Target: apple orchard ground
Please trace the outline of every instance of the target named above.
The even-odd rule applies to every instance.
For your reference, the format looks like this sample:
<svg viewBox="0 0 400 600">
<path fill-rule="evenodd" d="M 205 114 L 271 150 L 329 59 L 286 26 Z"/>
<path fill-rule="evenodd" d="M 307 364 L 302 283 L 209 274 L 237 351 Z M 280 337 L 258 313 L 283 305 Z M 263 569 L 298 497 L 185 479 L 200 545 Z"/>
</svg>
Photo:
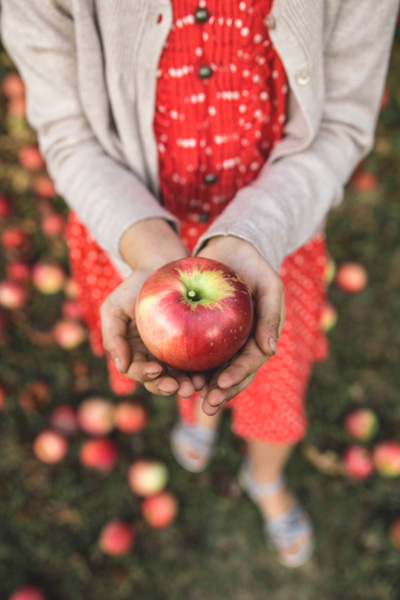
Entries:
<svg viewBox="0 0 400 600">
<path fill-rule="evenodd" d="M 400 479 L 384 479 L 376 475 L 360 484 L 333 473 L 342 451 L 351 443 L 342 426 L 344 416 L 351 408 L 367 405 L 377 413 L 381 424 L 376 438 L 367 447 L 382 439 L 400 439 L 400 380 L 399 359 L 400 337 L 400 80 L 400 36 L 398 31 L 388 82 L 389 100 L 380 117 L 375 148 L 363 169 L 377 178 L 369 177 L 369 189 L 362 189 L 354 182 L 348 186 L 343 206 L 331 213 L 328 230 L 329 248 L 335 261 L 354 260 L 365 265 L 369 275 L 369 285 L 360 295 L 347 295 L 332 284 L 328 295 L 340 314 L 337 326 L 330 333 L 331 351 L 329 359 L 315 369 L 308 396 L 311 424 L 308 435 L 291 460 L 288 470 L 291 485 L 312 514 L 317 530 L 317 556 L 304 568 L 294 573 L 279 566 L 266 549 L 256 509 L 239 491 L 235 478 L 240 463 L 242 444 L 230 434 L 229 417 L 225 418 L 213 465 L 202 475 L 189 475 L 172 461 L 167 435 L 176 417 L 174 399 L 154 397 L 140 390 L 136 394 L 149 406 L 152 419 L 142 435 L 112 434 L 121 449 L 117 467 L 108 475 L 95 474 L 79 464 L 78 455 L 83 433 L 74 440 L 66 460 L 54 466 L 42 465 L 32 454 L 32 440 L 46 425 L 52 407 L 68 402 L 74 406 L 94 392 L 110 398 L 103 360 L 93 358 L 86 344 L 70 352 L 53 345 L 36 346 L 32 341 L 32 327 L 47 327 L 59 317 L 63 294 L 47 297 L 35 292 L 26 311 L 11 313 L 10 336 L 1 346 L 0 378 L 9 390 L 5 409 L 0 416 L 0 600 L 6 600 L 16 587 L 32 581 L 41 586 L 50 600 L 208 600 L 397 600 L 400 596 L 400 552 L 392 547 L 387 532 L 392 521 L 400 515 Z M 23 221 L 34 236 L 34 259 L 50 257 L 66 265 L 64 244 L 51 242 L 38 230 L 39 213 L 28 175 L 20 168 L 16 154 L 21 145 L 35 138 L 27 129 L 6 116 L 6 100 L 1 98 L 0 144 L 0 187 L 18 199 L 17 222 Z M 169 466 L 168 488 L 177 494 L 181 506 L 176 523 L 164 531 L 149 528 L 140 516 L 139 503 L 127 487 L 126 474 L 129 465 L 138 455 L 160 459 Z M 96 544 L 102 525 L 115 517 L 137 522 L 137 541 L 132 554 L 120 559 L 104 556 Z M 29 412 L 20 407 L 19 394 L 29 382 L 45 378 L 51 386 L 51 404 Z M 0 79 L 13 68 L 5 53 L 1 54 Z M 55 205 L 64 211 L 60 198 Z"/>
</svg>

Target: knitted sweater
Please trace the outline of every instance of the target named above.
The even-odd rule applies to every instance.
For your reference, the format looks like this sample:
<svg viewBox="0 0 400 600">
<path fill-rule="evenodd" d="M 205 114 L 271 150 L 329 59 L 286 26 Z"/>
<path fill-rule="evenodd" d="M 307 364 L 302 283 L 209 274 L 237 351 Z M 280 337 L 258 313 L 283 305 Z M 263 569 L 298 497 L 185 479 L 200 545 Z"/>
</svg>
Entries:
<svg viewBox="0 0 400 600">
<path fill-rule="evenodd" d="M 28 119 L 38 133 L 40 146 L 58 190 L 125 275 L 130 272 L 119 253 L 119 241 L 125 230 L 140 220 L 157 217 L 176 223 L 174 217 L 160 205 L 158 181 L 158 157 L 153 128 L 157 65 L 172 22 L 172 12 L 169 0 L 136 0 L 129 2 L 110 0 L 3 0 L 1 20 L 2 40 L 26 82 Z M 275 0 L 272 14 L 266 18 L 265 25 L 285 67 L 290 89 L 287 120 L 282 141 L 277 144 L 255 181 L 241 189 L 198 242 L 197 250 L 213 235 L 233 235 L 250 241 L 277 270 L 285 257 L 309 239 L 323 226 L 329 210 L 342 200 L 344 186 L 358 162 L 371 149 L 385 79 L 399 0 L 387 0 L 378 3 L 374 0 Z"/>
</svg>

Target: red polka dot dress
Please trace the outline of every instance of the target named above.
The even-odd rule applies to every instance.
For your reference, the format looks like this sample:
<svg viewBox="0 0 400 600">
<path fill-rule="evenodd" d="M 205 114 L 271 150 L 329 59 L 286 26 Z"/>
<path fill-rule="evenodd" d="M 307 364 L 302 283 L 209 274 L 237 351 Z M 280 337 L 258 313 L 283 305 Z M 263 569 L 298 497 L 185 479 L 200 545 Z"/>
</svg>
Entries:
<svg viewBox="0 0 400 600">
<path fill-rule="evenodd" d="M 201 235 L 234 197 L 237 191 L 255 179 L 274 145 L 282 137 L 285 118 L 288 87 L 284 68 L 269 38 L 267 24 L 272 0 L 173 0 L 173 24 L 159 63 L 154 125 L 159 155 L 159 178 L 162 201 L 165 207 L 180 220 L 180 236 L 191 252 Z M 318 325 L 325 295 L 324 272 L 327 260 L 324 235 L 320 234 L 284 260 L 280 272 L 285 289 L 286 321 L 278 346 L 277 354 L 261 368 L 253 382 L 228 404 L 232 411 L 232 428 L 236 434 L 246 439 L 283 443 L 295 443 L 304 437 L 307 425 L 305 394 L 313 363 L 326 357 L 327 342 Z M 74 275 L 81 288 L 94 351 L 99 354 L 102 350 L 98 308 L 120 279 L 106 255 L 102 252 L 73 214 L 70 229 L 71 262 Z M 133 385 L 110 364 L 111 383 L 115 391 L 126 394 Z M 177 400 L 182 419 L 192 422 L 195 397 Z"/>
</svg>

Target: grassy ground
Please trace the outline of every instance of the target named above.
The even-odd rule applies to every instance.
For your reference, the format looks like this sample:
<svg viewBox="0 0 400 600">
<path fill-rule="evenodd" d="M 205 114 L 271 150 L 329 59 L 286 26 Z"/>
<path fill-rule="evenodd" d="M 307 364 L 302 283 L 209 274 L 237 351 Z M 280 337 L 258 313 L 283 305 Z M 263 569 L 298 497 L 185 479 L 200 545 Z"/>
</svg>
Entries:
<svg viewBox="0 0 400 600">
<path fill-rule="evenodd" d="M 27 310 L 7 313 L 8 331 L 1 343 L 0 379 L 8 388 L 7 406 L 0 416 L 0 599 L 6 599 L 15 587 L 34 581 L 44 588 L 50 600 L 124 600 L 135 598 L 158 600 L 263 600 L 321 600 L 394 600 L 400 597 L 400 554 L 389 542 L 388 527 L 400 514 L 400 480 L 375 476 L 358 483 L 333 472 L 343 449 L 351 442 L 343 430 L 343 417 L 352 407 L 369 406 L 375 410 L 381 423 L 377 438 L 366 446 L 372 446 L 379 439 L 400 438 L 399 370 L 400 326 L 400 207 L 398 198 L 400 153 L 400 36 L 393 51 L 388 81 L 389 101 L 379 120 L 376 146 L 363 169 L 377 176 L 377 185 L 366 191 L 349 185 L 343 205 L 331 213 L 328 229 L 329 250 L 337 263 L 352 259 L 366 266 L 370 285 L 359 295 L 348 295 L 331 285 L 328 296 L 339 312 L 338 326 L 330 333 L 331 352 L 327 362 L 316 366 L 308 395 L 310 430 L 290 462 L 288 470 L 290 482 L 315 519 L 318 545 L 316 555 L 305 568 L 292 572 L 282 568 L 266 548 L 257 511 L 238 489 L 236 475 L 241 459 L 242 443 L 232 436 L 226 414 L 215 458 L 209 470 L 200 476 L 187 474 L 171 459 L 167 435 L 177 416 L 174 399 L 154 397 L 139 389 L 135 394 L 150 407 L 150 425 L 138 436 L 112 433 L 122 452 L 117 468 L 107 476 L 90 472 L 79 463 L 78 455 L 83 433 L 74 440 L 67 458 L 55 467 L 40 463 L 32 454 L 32 440 L 47 424 L 49 413 L 58 404 L 69 403 L 75 406 L 92 392 L 110 397 L 103 359 L 93 358 L 86 344 L 73 351 L 33 343 L 29 328 L 48 325 L 58 318 L 63 295 L 45 297 L 35 292 Z M 18 211 L 12 222 L 24 223 L 33 231 L 35 243 L 31 260 L 51 256 L 66 264 L 64 244 L 50 243 L 35 227 L 38 221 L 37 200 L 32 192 L 30 176 L 20 169 L 17 158 L 18 146 L 34 138 L 24 125 L 6 115 L 6 101 L 2 100 L 0 129 L 0 188 L 18 199 Z M 164 460 L 169 467 L 169 488 L 177 494 L 181 506 L 176 523 L 163 531 L 151 529 L 140 516 L 139 499 L 127 488 L 126 469 L 135 457 L 146 455 Z M 137 523 L 137 542 L 131 555 L 118 559 L 107 557 L 98 549 L 97 540 L 102 524 L 117 516 Z M 33 412 L 21 409 L 19 395 L 29 382 L 44 379 L 51 385 L 51 404 Z M 4 52 L 1 56 L 1 78 L 13 67 Z M 6 259 L 2 258 L 2 277 Z"/>
</svg>

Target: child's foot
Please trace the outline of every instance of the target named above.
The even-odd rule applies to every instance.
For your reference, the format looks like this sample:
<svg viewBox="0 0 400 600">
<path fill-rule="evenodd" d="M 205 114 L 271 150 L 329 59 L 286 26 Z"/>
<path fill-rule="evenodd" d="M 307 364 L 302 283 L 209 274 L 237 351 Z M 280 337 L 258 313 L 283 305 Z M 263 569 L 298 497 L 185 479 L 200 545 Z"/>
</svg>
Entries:
<svg viewBox="0 0 400 600">
<path fill-rule="evenodd" d="M 284 479 L 280 477 L 269 483 L 263 483 L 255 479 L 248 459 L 244 464 L 239 479 L 242 488 L 258 506 L 264 519 L 265 530 L 272 544 L 278 552 L 282 563 L 288 567 L 298 567 L 305 563 L 312 553 L 314 546 L 313 530 L 310 518 L 287 487 Z"/>
<path fill-rule="evenodd" d="M 202 472 L 207 466 L 212 455 L 218 433 L 217 429 L 220 421 L 221 411 L 211 417 L 202 412 L 201 401 L 197 401 L 195 408 L 195 424 L 188 424 L 180 420 L 172 431 L 170 439 L 171 445 L 171 449 L 177 461 L 182 467 L 191 472 Z"/>
</svg>

